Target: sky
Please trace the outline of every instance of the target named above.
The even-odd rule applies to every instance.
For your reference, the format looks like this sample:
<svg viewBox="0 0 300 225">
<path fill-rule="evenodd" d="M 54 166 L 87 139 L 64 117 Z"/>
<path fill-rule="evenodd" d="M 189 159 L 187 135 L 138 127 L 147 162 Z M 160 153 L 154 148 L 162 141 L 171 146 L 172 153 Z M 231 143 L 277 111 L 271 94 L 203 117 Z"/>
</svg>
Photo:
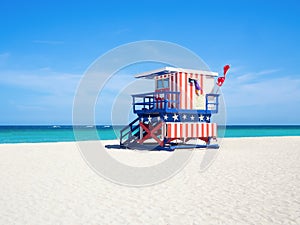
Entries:
<svg viewBox="0 0 300 225">
<path fill-rule="evenodd" d="M 231 68 L 222 89 L 226 104 L 227 124 L 300 124 L 300 44 L 300 1 L 260 1 L 256 0 L 246 1 L 155 1 L 89 1 L 38 1 L 30 0 L 26 1 L 2 0 L 0 8 L 0 125 L 72 124 L 72 106 L 75 93 L 84 73 L 97 58 L 113 48 L 130 42 L 146 40 L 160 40 L 175 43 L 189 49 L 201 57 L 212 70 L 221 73 L 224 64 L 230 64 Z M 97 123 L 109 124 L 111 119 L 108 110 L 100 113 L 97 117 Z"/>
</svg>

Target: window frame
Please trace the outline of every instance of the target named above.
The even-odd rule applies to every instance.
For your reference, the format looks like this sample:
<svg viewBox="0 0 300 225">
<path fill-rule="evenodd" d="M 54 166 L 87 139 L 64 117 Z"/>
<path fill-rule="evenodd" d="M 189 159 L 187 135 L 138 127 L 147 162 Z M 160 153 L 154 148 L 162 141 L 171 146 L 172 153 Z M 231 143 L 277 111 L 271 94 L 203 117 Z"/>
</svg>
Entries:
<svg viewBox="0 0 300 225">
<path fill-rule="evenodd" d="M 168 78 L 164 78 L 160 79 L 157 79 L 156 82 L 156 90 L 166 89 L 170 87 L 170 79 Z"/>
</svg>

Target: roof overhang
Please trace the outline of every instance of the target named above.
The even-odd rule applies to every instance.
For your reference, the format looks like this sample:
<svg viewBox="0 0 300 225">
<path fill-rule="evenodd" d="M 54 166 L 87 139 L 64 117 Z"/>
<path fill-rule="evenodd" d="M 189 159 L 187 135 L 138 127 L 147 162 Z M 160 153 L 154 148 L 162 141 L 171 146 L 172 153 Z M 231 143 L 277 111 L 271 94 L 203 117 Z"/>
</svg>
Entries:
<svg viewBox="0 0 300 225">
<path fill-rule="evenodd" d="M 218 75 L 218 73 L 216 72 L 200 70 L 188 69 L 179 68 L 171 67 L 165 67 L 163 68 L 150 71 L 135 75 L 135 78 L 139 78 L 152 79 L 156 76 L 167 74 L 180 72 L 197 74 L 202 74 L 206 76 L 210 76 L 217 77 Z"/>
</svg>

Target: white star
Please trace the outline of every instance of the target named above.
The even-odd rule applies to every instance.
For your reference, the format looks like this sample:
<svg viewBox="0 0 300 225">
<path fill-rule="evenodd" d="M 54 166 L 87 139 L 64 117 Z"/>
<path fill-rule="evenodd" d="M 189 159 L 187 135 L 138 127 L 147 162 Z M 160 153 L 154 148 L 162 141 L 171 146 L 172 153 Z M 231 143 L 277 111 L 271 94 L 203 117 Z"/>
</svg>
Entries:
<svg viewBox="0 0 300 225">
<path fill-rule="evenodd" d="M 141 122 L 145 121 L 144 120 L 143 116 L 141 119 Z"/>
<path fill-rule="evenodd" d="M 184 113 L 183 118 L 185 121 L 187 117 Z"/>
<path fill-rule="evenodd" d="M 148 116 L 148 120 L 150 123 L 152 119 L 150 115 Z"/>
<path fill-rule="evenodd" d="M 210 117 L 208 116 L 206 116 L 206 120 L 209 121 Z"/>
<path fill-rule="evenodd" d="M 193 119 L 195 118 L 193 114 L 191 117 L 191 120 L 195 120 Z"/>
<path fill-rule="evenodd" d="M 161 118 L 159 117 L 161 116 L 157 117 L 157 119 L 159 122 Z"/>
<path fill-rule="evenodd" d="M 199 117 L 200 121 L 203 121 L 204 117 L 205 116 L 201 115 Z"/>
<path fill-rule="evenodd" d="M 179 115 L 175 114 L 171 117 L 175 120 L 174 121 L 178 120 L 178 116 Z"/>
<path fill-rule="evenodd" d="M 168 115 L 166 115 L 168 114 L 164 115 L 164 120 L 167 120 L 168 119 Z"/>
</svg>

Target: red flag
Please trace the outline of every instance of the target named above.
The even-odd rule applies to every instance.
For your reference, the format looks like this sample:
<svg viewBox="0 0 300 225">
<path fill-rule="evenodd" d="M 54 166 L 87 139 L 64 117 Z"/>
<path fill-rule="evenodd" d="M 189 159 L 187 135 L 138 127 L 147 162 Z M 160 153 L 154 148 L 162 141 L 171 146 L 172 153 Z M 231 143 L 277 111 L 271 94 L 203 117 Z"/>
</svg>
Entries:
<svg viewBox="0 0 300 225">
<path fill-rule="evenodd" d="M 219 77 L 217 81 L 217 85 L 221 87 L 223 84 L 225 80 L 225 76 L 223 77 Z"/>
<path fill-rule="evenodd" d="M 226 65 L 225 65 L 223 69 L 224 69 L 224 72 L 223 73 L 225 78 L 225 76 L 230 67 L 228 64 Z"/>
<path fill-rule="evenodd" d="M 223 84 L 226 78 L 226 74 L 230 67 L 229 65 L 225 65 L 223 69 L 225 71 L 223 72 L 224 76 L 223 77 L 219 77 L 217 80 L 217 85 L 221 87 Z"/>
</svg>

